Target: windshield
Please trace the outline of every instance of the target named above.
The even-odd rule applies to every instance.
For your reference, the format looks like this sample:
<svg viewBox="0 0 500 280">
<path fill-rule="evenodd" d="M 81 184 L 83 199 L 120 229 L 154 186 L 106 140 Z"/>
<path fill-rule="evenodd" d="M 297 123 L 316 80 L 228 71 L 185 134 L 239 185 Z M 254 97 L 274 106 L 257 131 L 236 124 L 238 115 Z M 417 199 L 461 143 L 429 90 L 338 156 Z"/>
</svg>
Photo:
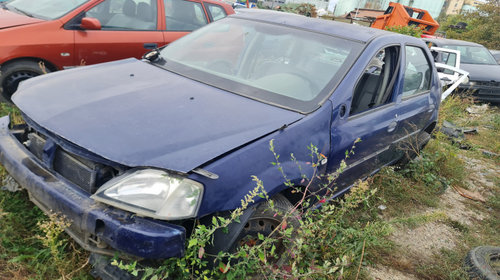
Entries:
<svg viewBox="0 0 500 280">
<path fill-rule="evenodd" d="M 353 41 L 282 26 L 234 18 L 228 18 L 209 25 L 176 41 L 160 52 L 165 62 L 164 67 L 180 74 L 216 87 L 268 103 L 302 112 L 309 112 L 317 108 L 341 80 L 358 55 L 363 45 Z"/>
<path fill-rule="evenodd" d="M 486 64 L 490 65 L 493 64 L 497 64 L 495 60 L 491 54 L 486 48 L 479 46 L 474 46 L 452 45 L 445 45 L 442 47 L 461 51 L 460 52 L 461 56 L 461 63 L 470 64 Z"/>
<path fill-rule="evenodd" d="M 31 0 L 12 0 L 5 5 L 9 10 L 32 17 L 48 20 L 52 20 L 60 17 L 64 15 L 78 7 L 87 2 L 89 0 L 39 0 L 35 1 Z"/>
</svg>

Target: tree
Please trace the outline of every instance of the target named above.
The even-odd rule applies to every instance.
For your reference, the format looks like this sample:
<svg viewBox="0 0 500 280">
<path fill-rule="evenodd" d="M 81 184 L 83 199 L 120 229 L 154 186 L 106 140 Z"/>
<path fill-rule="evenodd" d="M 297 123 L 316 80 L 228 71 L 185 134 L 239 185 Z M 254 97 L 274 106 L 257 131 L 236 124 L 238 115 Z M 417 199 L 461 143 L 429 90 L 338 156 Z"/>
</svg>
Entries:
<svg viewBox="0 0 500 280">
<path fill-rule="evenodd" d="M 456 39 L 475 42 L 483 45 L 490 49 L 500 49 L 500 0 L 488 0 L 483 4 L 479 4 L 477 11 L 465 12 L 458 15 L 452 15 L 445 18 L 441 23 L 441 31 L 445 32 L 447 38 Z M 455 26 L 460 22 L 468 23 L 465 29 L 458 29 L 449 26 Z"/>
</svg>

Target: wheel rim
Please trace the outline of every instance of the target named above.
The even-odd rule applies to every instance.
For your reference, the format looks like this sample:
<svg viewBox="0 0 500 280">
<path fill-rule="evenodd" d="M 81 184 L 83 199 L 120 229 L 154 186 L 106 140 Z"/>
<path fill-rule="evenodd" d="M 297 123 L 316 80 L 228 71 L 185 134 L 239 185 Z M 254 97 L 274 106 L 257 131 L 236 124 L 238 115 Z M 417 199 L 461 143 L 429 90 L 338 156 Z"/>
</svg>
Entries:
<svg viewBox="0 0 500 280">
<path fill-rule="evenodd" d="M 271 218 L 267 217 L 256 217 L 250 219 L 245 225 L 241 233 L 241 237 L 238 241 L 238 247 L 248 246 L 252 247 L 261 243 L 262 242 L 258 237 L 259 233 L 266 237 L 270 235 L 274 230 L 281 222 L 281 220 Z M 279 256 L 284 250 L 283 242 L 280 240 L 274 243 L 276 250 L 276 256 Z M 277 233 L 275 231 L 274 235 Z"/>
<path fill-rule="evenodd" d="M 5 94 L 9 97 L 16 91 L 19 84 L 22 81 L 39 75 L 40 74 L 35 72 L 26 70 L 24 71 L 18 71 L 13 73 L 5 78 L 3 86 L 4 94 Z"/>
</svg>

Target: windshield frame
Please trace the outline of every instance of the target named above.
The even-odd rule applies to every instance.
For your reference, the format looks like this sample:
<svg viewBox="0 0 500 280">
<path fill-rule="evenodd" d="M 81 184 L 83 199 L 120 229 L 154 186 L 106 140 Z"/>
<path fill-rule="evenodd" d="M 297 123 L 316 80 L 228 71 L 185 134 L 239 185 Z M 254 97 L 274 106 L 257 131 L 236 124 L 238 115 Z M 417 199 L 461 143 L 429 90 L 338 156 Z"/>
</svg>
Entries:
<svg viewBox="0 0 500 280">
<path fill-rule="evenodd" d="M 311 113 L 320 107 L 332 94 L 356 62 L 367 44 L 354 39 L 341 37 L 287 25 L 240 18 L 232 16 L 206 26 L 174 42 L 160 51 L 158 60 L 154 61 L 153 63 L 169 71 L 188 78 L 223 90 L 238 95 L 271 105 L 304 114 Z M 174 61 L 162 55 L 164 49 L 168 49 L 171 45 L 180 44 L 191 36 L 195 36 L 201 30 L 217 24 L 223 24 L 230 20 L 246 21 L 250 24 L 264 24 L 289 29 L 286 31 L 304 34 L 304 31 L 322 37 L 322 41 L 330 39 L 347 41 L 351 47 L 350 52 L 340 67 L 325 85 L 312 100 L 305 101 L 293 98 L 283 95 L 258 87 L 232 79 L 227 78 L 222 75 L 218 75 Z"/>
<path fill-rule="evenodd" d="M 461 53 L 461 58 L 460 63 L 466 64 L 483 65 L 495 65 L 497 64 L 495 59 L 488 49 L 483 46 L 479 45 L 471 45 L 451 44 L 443 44 L 442 47 L 445 48 L 461 51 L 460 50 L 459 48 L 470 48 L 479 49 L 486 53 L 486 56 L 489 57 L 490 61 L 489 63 L 484 63 L 472 62 Z"/>
<path fill-rule="evenodd" d="M 75 6 L 66 11 L 62 14 L 54 17 L 49 17 L 45 15 L 41 15 L 36 13 L 33 11 L 19 9 L 15 4 L 16 1 L 24 1 L 22 0 L 10 0 L 12 1 L 2 2 L 3 6 L 4 7 L 13 12 L 16 13 L 30 17 L 31 17 L 44 20 L 54 20 L 59 19 L 65 16 L 75 10 L 86 4 L 92 0 L 83 0 L 82 3 L 78 4 Z"/>
</svg>

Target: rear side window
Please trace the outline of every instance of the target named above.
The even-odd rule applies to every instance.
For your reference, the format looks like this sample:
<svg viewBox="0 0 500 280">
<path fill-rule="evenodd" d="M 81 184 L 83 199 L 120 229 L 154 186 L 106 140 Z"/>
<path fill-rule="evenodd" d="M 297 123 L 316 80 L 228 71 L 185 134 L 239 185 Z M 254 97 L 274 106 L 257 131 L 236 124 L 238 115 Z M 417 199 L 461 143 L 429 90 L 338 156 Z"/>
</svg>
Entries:
<svg viewBox="0 0 500 280">
<path fill-rule="evenodd" d="M 403 93 L 403 98 L 408 97 L 422 93 L 430 90 L 431 80 L 431 67 L 427 58 L 424 52 L 421 48 L 412 46 L 406 46 L 405 50 L 406 56 L 406 61 L 404 78 Z"/>
<path fill-rule="evenodd" d="M 166 25 L 166 31 L 192 31 L 201 27 L 207 24 L 208 22 L 203 9 L 201 3 L 194 2 L 182 0 L 164 0 L 165 5 Z"/>
<path fill-rule="evenodd" d="M 393 87 L 396 80 L 400 62 L 400 47 L 396 46 L 392 46 L 380 50 L 371 60 L 365 69 L 363 74 L 355 88 L 351 106 L 350 115 L 357 114 L 390 102 L 392 95 Z"/>
<path fill-rule="evenodd" d="M 221 6 L 212 4 L 206 4 L 206 6 L 211 16 L 213 21 L 216 21 L 223 18 L 227 16 L 226 12 L 225 11 Z"/>
</svg>

